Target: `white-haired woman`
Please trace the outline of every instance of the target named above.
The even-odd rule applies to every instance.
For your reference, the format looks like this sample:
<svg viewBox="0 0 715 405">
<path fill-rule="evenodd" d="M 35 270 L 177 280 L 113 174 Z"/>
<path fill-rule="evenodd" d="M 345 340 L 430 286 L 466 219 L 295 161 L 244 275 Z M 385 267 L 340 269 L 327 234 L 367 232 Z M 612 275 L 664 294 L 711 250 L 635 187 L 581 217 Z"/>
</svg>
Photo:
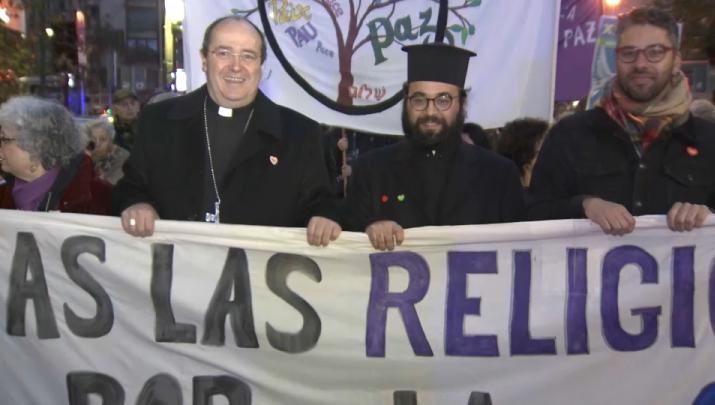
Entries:
<svg viewBox="0 0 715 405">
<path fill-rule="evenodd" d="M 122 166 L 129 156 L 129 151 L 114 143 L 115 130 L 113 125 L 107 119 L 101 118 L 90 121 L 85 124 L 85 132 L 90 141 L 88 149 L 94 162 L 96 170 L 100 178 L 105 180 L 112 184 L 116 184 L 119 179 L 123 176 Z"/>
<path fill-rule="evenodd" d="M 83 152 L 88 140 L 79 129 L 70 112 L 60 104 L 32 96 L 18 96 L 10 99 L 0 106 L 0 163 L 7 182 L 0 187 L 0 208 L 36 211 L 56 211 L 98 214 L 109 214 L 111 209 L 111 185 L 96 176 L 91 159 Z"/>
</svg>

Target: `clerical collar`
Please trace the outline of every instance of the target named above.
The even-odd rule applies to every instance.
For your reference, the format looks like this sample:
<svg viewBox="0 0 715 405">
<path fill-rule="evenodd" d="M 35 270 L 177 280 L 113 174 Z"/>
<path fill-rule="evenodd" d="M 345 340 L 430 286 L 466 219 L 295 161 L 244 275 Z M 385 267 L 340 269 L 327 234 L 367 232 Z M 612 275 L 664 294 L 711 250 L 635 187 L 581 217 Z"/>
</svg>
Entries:
<svg viewBox="0 0 715 405">
<path fill-rule="evenodd" d="M 223 117 L 232 117 L 233 113 L 233 109 L 228 108 L 220 106 L 218 108 L 218 114 Z"/>
<path fill-rule="evenodd" d="M 230 108 L 220 106 L 211 99 L 211 97 L 207 97 L 207 106 L 209 111 L 216 113 L 221 117 L 227 118 L 231 118 L 235 116 L 247 115 L 252 108 L 253 107 L 253 103 L 247 105 L 242 107 L 232 109 Z"/>
</svg>

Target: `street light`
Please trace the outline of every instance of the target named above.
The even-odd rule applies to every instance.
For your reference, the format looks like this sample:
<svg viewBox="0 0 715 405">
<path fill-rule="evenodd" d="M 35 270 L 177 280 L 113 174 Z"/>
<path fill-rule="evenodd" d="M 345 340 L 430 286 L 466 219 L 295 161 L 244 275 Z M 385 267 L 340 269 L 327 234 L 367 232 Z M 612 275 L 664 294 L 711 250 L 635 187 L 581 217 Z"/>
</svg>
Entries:
<svg viewBox="0 0 715 405">
<path fill-rule="evenodd" d="M 54 35 L 54 30 L 52 28 L 48 27 L 46 29 L 45 27 L 45 32 L 48 37 L 52 38 Z"/>
<path fill-rule="evenodd" d="M 165 0 L 165 5 L 166 19 L 172 23 L 172 24 L 176 24 L 182 22 L 184 18 L 184 4 L 183 0 Z"/>
<path fill-rule="evenodd" d="M 621 4 L 621 0 L 604 0 L 604 5 L 605 5 L 608 12 L 608 14 L 616 14 L 615 12 L 617 7 Z"/>
<path fill-rule="evenodd" d="M 5 8 L 0 7 L 0 21 L 1 21 L 6 24 L 9 24 L 10 20 L 10 17 L 7 12 L 7 9 Z"/>
</svg>

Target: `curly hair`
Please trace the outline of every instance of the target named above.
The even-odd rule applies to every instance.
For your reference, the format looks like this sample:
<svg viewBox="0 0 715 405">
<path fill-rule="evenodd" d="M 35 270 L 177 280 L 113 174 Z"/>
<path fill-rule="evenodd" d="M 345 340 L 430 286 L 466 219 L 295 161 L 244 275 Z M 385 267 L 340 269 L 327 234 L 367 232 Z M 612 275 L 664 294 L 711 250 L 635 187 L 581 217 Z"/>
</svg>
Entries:
<svg viewBox="0 0 715 405">
<path fill-rule="evenodd" d="M 0 106 L 0 126 L 17 128 L 16 144 L 19 148 L 27 152 L 32 160 L 40 162 L 45 169 L 50 169 L 67 165 L 77 154 L 83 151 L 87 143 L 87 138 L 77 125 L 70 111 L 58 103 L 32 96 L 15 96 Z"/>
<path fill-rule="evenodd" d="M 514 161 L 523 177 L 526 172 L 527 166 L 536 156 L 538 143 L 544 138 L 549 126 L 548 122 L 534 118 L 522 118 L 507 123 L 500 131 L 496 149 L 498 153 Z"/>
</svg>

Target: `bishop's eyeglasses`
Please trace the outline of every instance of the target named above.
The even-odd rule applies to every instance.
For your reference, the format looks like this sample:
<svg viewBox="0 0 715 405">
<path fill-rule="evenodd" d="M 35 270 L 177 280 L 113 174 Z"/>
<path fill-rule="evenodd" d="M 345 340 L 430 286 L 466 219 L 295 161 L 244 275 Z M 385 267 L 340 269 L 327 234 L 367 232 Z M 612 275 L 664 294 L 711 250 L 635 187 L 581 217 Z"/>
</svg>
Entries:
<svg viewBox="0 0 715 405">
<path fill-rule="evenodd" d="M 218 60 L 225 62 L 232 61 L 237 57 L 240 62 L 247 64 L 252 64 L 258 61 L 259 58 L 257 54 L 248 51 L 234 52 L 228 49 L 221 48 L 210 51 Z"/>
</svg>

